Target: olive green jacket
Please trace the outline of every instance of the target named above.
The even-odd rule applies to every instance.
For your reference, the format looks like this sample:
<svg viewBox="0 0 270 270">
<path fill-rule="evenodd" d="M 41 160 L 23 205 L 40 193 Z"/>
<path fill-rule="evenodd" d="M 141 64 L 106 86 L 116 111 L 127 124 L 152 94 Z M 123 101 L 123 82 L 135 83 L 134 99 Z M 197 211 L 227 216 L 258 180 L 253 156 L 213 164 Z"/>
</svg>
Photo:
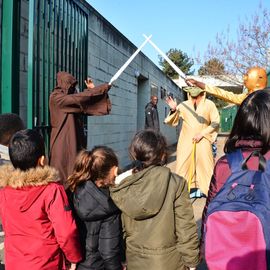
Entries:
<svg viewBox="0 0 270 270">
<path fill-rule="evenodd" d="M 186 267 L 195 267 L 199 262 L 198 235 L 192 207 L 187 189 L 186 181 L 182 178 L 170 172 L 169 168 L 152 166 L 144 170 L 129 176 L 123 180 L 120 184 L 111 189 L 111 196 L 115 203 L 122 210 L 122 219 L 125 236 L 127 250 L 126 251 L 128 270 L 177 270 L 186 269 Z"/>
</svg>

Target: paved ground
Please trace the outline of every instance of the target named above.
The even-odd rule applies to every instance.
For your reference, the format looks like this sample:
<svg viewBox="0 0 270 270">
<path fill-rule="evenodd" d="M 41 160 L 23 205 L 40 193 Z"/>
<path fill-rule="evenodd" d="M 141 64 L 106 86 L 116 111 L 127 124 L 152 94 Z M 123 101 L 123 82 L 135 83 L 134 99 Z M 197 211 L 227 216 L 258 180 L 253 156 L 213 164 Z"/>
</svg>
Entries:
<svg viewBox="0 0 270 270">
<path fill-rule="evenodd" d="M 195 219 L 197 224 L 198 230 L 199 235 L 200 235 L 201 221 L 202 212 L 205 204 L 206 199 L 204 198 L 197 198 L 193 203 L 193 207 Z M 227 134 L 220 134 L 217 139 L 216 146 L 217 144 L 217 155 L 216 160 L 217 160 L 224 154 L 223 149 L 225 141 L 227 137 Z M 167 166 L 173 171 L 175 170 L 176 152 L 176 145 L 172 146 L 170 149 L 171 154 L 168 161 L 168 165 Z M 206 270 L 207 268 L 204 261 L 198 266 L 197 270 Z"/>
</svg>

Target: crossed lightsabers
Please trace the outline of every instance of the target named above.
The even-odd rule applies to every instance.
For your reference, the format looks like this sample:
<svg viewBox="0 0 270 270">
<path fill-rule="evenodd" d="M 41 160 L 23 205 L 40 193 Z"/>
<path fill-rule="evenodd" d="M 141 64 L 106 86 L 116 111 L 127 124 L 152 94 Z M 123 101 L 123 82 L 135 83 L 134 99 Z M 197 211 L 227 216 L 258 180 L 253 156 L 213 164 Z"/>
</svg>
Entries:
<svg viewBox="0 0 270 270">
<path fill-rule="evenodd" d="M 152 36 L 151 34 L 148 38 L 146 35 L 143 35 L 145 38 L 146 39 L 141 45 L 133 54 L 124 64 L 111 79 L 109 83 L 110 85 L 114 84 L 112 83 L 117 80 L 117 79 L 136 56 L 142 49 L 146 44 L 148 41 L 159 53 L 172 67 L 179 75 L 181 78 L 186 79 L 186 75 L 172 62 L 166 54 L 162 51 L 150 40 Z"/>
</svg>

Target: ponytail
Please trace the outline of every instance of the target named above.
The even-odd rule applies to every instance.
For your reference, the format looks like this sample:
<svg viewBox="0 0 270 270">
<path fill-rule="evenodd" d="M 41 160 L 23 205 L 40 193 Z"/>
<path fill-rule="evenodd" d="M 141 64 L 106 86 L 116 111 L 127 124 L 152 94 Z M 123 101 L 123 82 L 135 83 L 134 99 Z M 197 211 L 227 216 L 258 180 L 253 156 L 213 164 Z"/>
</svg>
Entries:
<svg viewBox="0 0 270 270">
<path fill-rule="evenodd" d="M 78 155 L 75 161 L 75 162 L 72 174 L 69 176 L 67 181 L 69 186 L 69 189 L 73 192 L 74 192 L 77 186 L 82 183 L 90 179 L 91 177 L 91 171 L 93 161 L 92 152 L 86 150 L 82 150 Z"/>
<path fill-rule="evenodd" d="M 90 180 L 94 182 L 97 180 L 103 180 L 102 186 L 107 186 L 106 179 L 109 173 L 110 169 L 114 166 L 118 166 L 118 161 L 117 157 L 112 149 L 108 147 L 104 146 L 96 146 L 90 151 L 84 150 L 79 153 L 76 159 L 74 167 L 72 174 L 68 177 L 68 181 L 69 189 L 73 192 L 75 191 L 76 187 L 82 183 Z"/>
</svg>

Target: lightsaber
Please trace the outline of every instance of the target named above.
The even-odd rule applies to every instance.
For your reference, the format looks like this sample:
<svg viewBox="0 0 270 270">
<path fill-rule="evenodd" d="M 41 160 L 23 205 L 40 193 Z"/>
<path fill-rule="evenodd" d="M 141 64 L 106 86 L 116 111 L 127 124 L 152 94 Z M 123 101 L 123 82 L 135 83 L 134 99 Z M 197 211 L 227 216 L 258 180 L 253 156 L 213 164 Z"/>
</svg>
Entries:
<svg viewBox="0 0 270 270">
<path fill-rule="evenodd" d="M 111 79 L 109 83 L 110 86 L 114 81 L 118 80 L 117 79 L 122 73 L 126 68 L 132 61 L 136 56 L 142 49 L 151 38 L 152 36 L 151 34 L 149 37 L 145 36 L 146 39 L 141 45 L 133 54 L 123 65 L 116 73 Z"/>
<path fill-rule="evenodd" d="M 175 65 L 168 56 L 155 45 L 155 43 L 154 43 L 149 39 L 148 41 L 159 53 L 172 67 L 179 75 L 181 78 L 185 80 L 187 77 L 180 69 L 180 68 Z M 148 37 L 144 34 L 142 35 L 146 38 Z"/>
</svg>

